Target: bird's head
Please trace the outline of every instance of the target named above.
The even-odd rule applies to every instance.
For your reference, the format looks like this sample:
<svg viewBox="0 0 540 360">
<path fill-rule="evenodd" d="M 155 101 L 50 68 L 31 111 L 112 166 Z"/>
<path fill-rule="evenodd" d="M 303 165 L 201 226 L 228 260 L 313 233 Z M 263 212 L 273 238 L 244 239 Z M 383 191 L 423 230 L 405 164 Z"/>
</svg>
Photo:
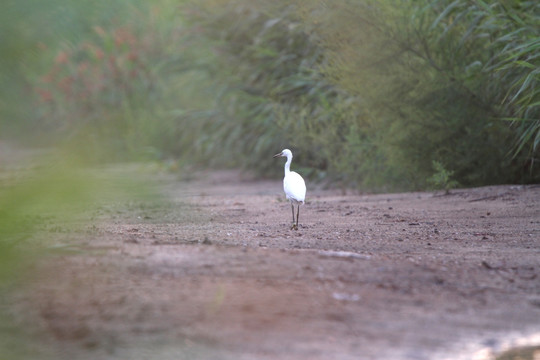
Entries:
<svg viewBox="0 0 540 360">
<path fill-rule="evenodd" d="M 292 152 L 288 149 L 284 149 L 283 151 L 273 156 L 274 158 L 279 157 L 283 157 L 292 158 Z"/>
</svg>

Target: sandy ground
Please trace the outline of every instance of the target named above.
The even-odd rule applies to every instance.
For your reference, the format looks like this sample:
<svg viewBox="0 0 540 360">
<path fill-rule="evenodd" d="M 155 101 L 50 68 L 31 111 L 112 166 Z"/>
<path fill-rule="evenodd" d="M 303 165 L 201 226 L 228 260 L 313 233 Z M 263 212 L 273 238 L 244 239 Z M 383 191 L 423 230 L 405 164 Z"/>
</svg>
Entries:
<svg viewBox="0 0 540 360">
<path fill-rule="evenodd" d="M 455 190 L 447 196 L 427 192 L 371 195 L 347 194 L 308 187 L 307 204 L 301 208 L 299 231 L 290 230 L 291 212 L 282 192 L 281 181 L 254 181 L 234 171 L 199 173 L 186 181 L 163 175 L 159 186 L 169 201 L 165 204 L 131 203 L 99 208 L 89 218 L 93 224 L 77 232 L 59 232 L 57 240 L 63 250 L 35 265 L 39 272 L 25 291 L 13 297 L 26 322 L 30 321 L 58 359 L 441 359 L 489 359 L 514 344 L 540 344 L 540 186 L 502 186 Z"/>
</svg>

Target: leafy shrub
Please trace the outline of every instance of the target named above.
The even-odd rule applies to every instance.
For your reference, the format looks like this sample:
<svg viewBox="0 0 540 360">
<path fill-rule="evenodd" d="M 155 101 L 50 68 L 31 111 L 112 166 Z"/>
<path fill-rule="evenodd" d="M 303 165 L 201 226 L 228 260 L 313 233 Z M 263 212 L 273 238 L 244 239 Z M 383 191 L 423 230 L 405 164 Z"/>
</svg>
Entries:
<svg viewBox="0 0 540 360">
<path fill-rule="evenodd" d="M 538 38 L 538 16 L 532 16 L 539 6 L 531 2 L 520 2 L 509 10 L 504 4 L 460 1 L 443 1 L 401 2 L 368 0 L 361 2 L 337 1 L 331 7 L 303 1 L 305 19 L 316 31 L 329 59 L 324 73 L 341 87 L 361 99 L 363 110 L 370 115 L 369 127 L 362 127 L 373 142 L 372 158 L 364 159 L 368 163 L 381 164 L 379 183 L 392 184 L 406 188 L 423 188 L 432 173 L 432 160 L 441 161 L 454 170 L 456 179 L 464 186 L 494 183 L 534 181 L 540 173 L 530 167 L 538 155 L 533 139 L 536 114 L 538 109 L 535 67 L 530 66 L 537 58 L 538 47 L 532 46 Z M 510 115 L 520 113 L 532 117 L 518 121 L 529 125 L 533 131 L 511 127 L 505 119 L 518 120 Z M 528 49 L 521 54 L 528 60 L 521 64 L 510 54 L 510 49 Z M 512 156 L 511 151 L 517 139 L 521 141 Z M 511 100 L 509 94 L 520 95 Z M 516 107 L 519 96 L 523 101 Z M 523 172 L 528 165 L 530 173 Z"/>
<path fill-rule="evenodd" d="M 536 163 L 539 155 L 538 94 L 538 6 L 535 2 L 433 1 L 355 1 L 337 0 L 332 2 L 239 0 L 159 1 L 152 4 L 137 1 L 101 2 L 69 6 L 57 0 L 55 9 L 74 13 L 64 40 L 34 44 L 40 59 L 30 68 L 18 68 L 24 79 L 24 89 L 33 88 L 37 106 L 23 112 L 30 129 L 49 130 L 59 139 L 88 144 L 77 148 L 101 159 L 129 159 L 139 156 L 155 158 L 175 157 L 183 165 L 246 167 L 262 174 L 276 173 L 276 165 L 270 156 L 285 147 L 291 147 L 304 174 L 339 185 L 372 190 L 422 189 L 441 171 L 433 168 L 434 160 L 453 170 L 453 178 L 463 186 L 510 182 L 531 182 L 540 180 Z M 12 107 L 5 106 L 1 109 L 5 118 Z M 86 9 L 93 16 L 79 16 Z M 0 68 L 0 76 L 10 73 Z"/>
<path fill-rule="evenodd" d="M 454 172 L 446 169 L 443 164 L 439 162 L 434 160 L 433 162 L 433 166 L 435 173 L 428 179 L 428 183 L 432 185 L 436 189 L 440 189 L 444 190 L 447 195 L 451 189 L 456 187 L 460 184 L 458 182 L 452 179 Z"/>
<path fill-rule="evenodd" d="M 290 147 L 303 153 L 303 164 L 322 171 L 327 169 L 329 162 L 327 156 L 331 150 L 325 132 L 332 132 L 336 145 L 342 141 L 344 134 L 335 123 L 342 122 L 336 115 L 339 111 L 331 107 L 331 103 L 339 103 L 341 108 L 346 107 L 344 99 L 349 96 L 329 83 L 317 70 L 324 58 L 322 51 L 303 29 L 289 6 L 283 3 L 267 4 L 261 1 L 248 3 L 243 1 L 223 2 L 204 1 L 192 3 L 193 23 L 202 30 L 197 34 L 198 43 L 211 44 L 215 55 L 211 64 L 216 88 L 220 89 L 212 116 L 201 119 L 206 125 L 204 134 L 198 133 L 205 141 L 196 143 L 200 152 L 208 155 L 212 162 L 245 166 L 263 172 L 276 168 L 269 155 L 285 147 Z"/>
</svg>

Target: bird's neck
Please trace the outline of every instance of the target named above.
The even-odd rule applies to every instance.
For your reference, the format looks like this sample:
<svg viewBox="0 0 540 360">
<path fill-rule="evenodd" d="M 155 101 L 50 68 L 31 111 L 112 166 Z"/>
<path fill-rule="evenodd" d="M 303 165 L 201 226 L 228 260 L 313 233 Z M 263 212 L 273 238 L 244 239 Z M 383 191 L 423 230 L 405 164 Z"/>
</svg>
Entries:
<svg viewBox="0 0 540 360">
<path fill-rule="evenodd" d="M 287 160 L 287 161 L 284 166 L 284 171 L 286 176 L 290 171 L 290 166 L 292 161 L 292 157 L 288 157 Z"/>
</svg>

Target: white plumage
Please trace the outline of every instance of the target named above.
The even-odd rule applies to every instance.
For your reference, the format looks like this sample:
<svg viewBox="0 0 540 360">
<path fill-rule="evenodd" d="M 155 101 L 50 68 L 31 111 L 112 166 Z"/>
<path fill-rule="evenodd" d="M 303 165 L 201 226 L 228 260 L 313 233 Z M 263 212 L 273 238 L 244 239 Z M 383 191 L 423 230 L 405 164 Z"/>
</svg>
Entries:
<svg viewBox="0 0 540 360">
<path fill-rule="evenodd" d="M 298 229 L 299 209 L 301 204 L 304 204 L 306 192 L 306 186 L 303 178 L 297 173 L 293 171 L 289 171 L 293 156 L 292 153 L 289 149 L 285 149 L 280 153 L 273 156 L 276 157 L 286 157 L 287 159 L 284 167 L 285 175 L 283 181 L 283 186 L 286 197 L 291 203 L 293 222 L 291 229 L 299 230 Z M 294 205 L 297 205 L 296 222 L 295 221 Z"/>
</svg>

